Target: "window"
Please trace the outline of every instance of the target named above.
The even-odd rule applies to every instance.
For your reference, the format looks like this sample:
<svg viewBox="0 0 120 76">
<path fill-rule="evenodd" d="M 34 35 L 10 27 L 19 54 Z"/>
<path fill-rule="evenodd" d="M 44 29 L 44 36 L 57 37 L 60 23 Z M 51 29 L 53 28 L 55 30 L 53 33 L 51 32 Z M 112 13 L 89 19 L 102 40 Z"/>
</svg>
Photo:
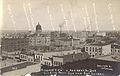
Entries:
<svg viewBox="0 0 120 76">
<path fill-rule="evenodd" d="M 94 46 L 93 48 L 93 53 L 94 51 Z"/>
<path fill-rule="evenodd" d="M 55 62 L 54 60 L 54 64 L 55 66 Z"/>
<path fill-rule="evenodd" d="M 41 57 L 41 62 L 42 60 L 42 55 Z"/>
<path fill-rule="evenodd" d="M 26 60 L 26 58 L 28 57 L 24 56 Z"/>
<path fill-rule="evenodd" d="M 97 52 L 97 47 L 95 47 L 95 52 Z"/>
<path fill-rule="evenodd" d="M 62 62 L 60 62 L 60 65 L 62 65 Z"/>
<path fill-rule="evenodd" d="M 30 61 L 30 59 L 27 60 Z"/>
<path fill-rule="evenodd" d="M 57 62 L 57 65 L 59 65 L 59 62 Z"/>
<path fill-rule="evenodd" d="M 114 52 L 112 50 L 111 48 L 111 52 Z"/>
<path fill-rule="evenodd" d="M 86 51 L 88 51 L 88 47 L 86 47 Z"/>
<path fill-rule="evenodd" d="M 60 65 L 60 62 L 58 62 L 58 65 Z"/>
<path fill-rule="evenodd" d="M 37 59 L 37 54 L 36 57 Z"/>
<path fill-rule="evenodd" d="M 58 65 L 58 62 L 56 62 L 56 65 Z"/>
<path fill-rule="evenodd" d="M 22 58 L 22 55 L 19 56 Z"/>
<path fill-rule="evenodd" d="M 91 48 L 90 46 L 90 50 L 91 52 Z"/>
<path fill-rule="evenodd" d="M 50 67 L 50 62 L 49 65 Z"/>
<path fill-rule="evenodd" d="M 94 54 L 97 55 L 97 53 Z"/>
</svg>

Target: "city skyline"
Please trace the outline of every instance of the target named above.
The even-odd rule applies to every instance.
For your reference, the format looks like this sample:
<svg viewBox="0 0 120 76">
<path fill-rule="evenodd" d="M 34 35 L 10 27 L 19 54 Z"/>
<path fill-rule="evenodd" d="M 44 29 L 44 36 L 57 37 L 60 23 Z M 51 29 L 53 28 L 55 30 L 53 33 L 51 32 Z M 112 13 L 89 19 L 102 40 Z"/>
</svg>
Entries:
<svg viewBox="0 0 120 76">
<path fill-rule="evenodd" d="M 54 0 L 49 1 L 47 0 L 11 0 L 4 0 L 3 3 L 3 19 L 2 30 L 35 30 L 35 27 L 38 23 L 39 22 L 44 30 L 59 30 L 59 25 L 63 24 L 64 25 L 63 30 L 81 31 L 82 30 L 94 30 L 98 31 L 105 30 L 119 30 L 120 28 L 120 19 L 119 21 L 120 14 L 119 16 L 120 8 L 120 4 L 119 6 L 120 1 L 118 0 L 103 0 L 99 1 L 91 0 L 69 0 L 58 0 L 60 1 Z M 64 24 L 62 23 L 65 22 Z"/>
</svg>

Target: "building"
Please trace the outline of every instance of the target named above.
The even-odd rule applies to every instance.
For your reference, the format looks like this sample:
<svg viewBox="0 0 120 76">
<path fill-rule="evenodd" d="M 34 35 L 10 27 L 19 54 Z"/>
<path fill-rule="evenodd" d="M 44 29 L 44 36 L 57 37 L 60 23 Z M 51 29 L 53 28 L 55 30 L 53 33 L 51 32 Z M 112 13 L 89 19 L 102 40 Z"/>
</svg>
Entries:
<svg viewBox="0 0 120 76">
<path fill-rule="evenodd" d="M 40 24 L 39 23 L 38 21 L 38 25 L 36 27 L 36 33 L 39 34 L 42 32 L 42 28 Z"/>
<path fill-rule="evenodd" d="M 48 66 L 52 66 L 53 65 L 52 62 L 52 58 L 48 57 L 50 58 L 43 58 L 43 60 L 42 64 Z"/>
<path fill-rule="evenodd" d="M 74 38 L 70 35 L 66 33 L 60 33 L 56 31 L 55 32 L 51 32 L 51 47 L 52 45 L 54 49 L 52 50 L 56 49 L 54 50 L 68 50 L 75 49 L 79 47 L 80 47 L 80 39 L 78 38 Z"/>
<path fill-rule="evenodd" d="M 12 37 L 10 38 L 2 38 L 1 41 L 1 50 L 4 51 L 11 52 L 18 51 L 22 49 L 28 49 L 29 43 L 29 39 L 24 37 L 25 38 Z"/>
<path fill-rule="evenodd" d="M 58 66 L 68 63 L 80 60 L 83 60 L 89 58 L 89 56 L 86 52 L 76 53 L 74 51 L 74 53 L 66 55 L 60 56 L 53 56 L 53 66 Z"/>
<path fill-rule="evenodd" d="M 23 61 L 34 62 L 35 58 L 34 60 L 34 55 L 33 54 L 29 54 L 21 53 L 20 56 L 20 61 Z"/>
<path fill-rule="evenodd" d="M 33 62 L 42 62 L 43 60 L 43 54 L 42 54 L 38 52 L 33 52 L 24 50 L 20 52 L 22 53 L 19 54 L 20 61 L 24 61 Z"/>
<path fill-rule="evenodd" d="M 60 37 L 60 32 L 59 31 L 55 31 L 50 33 L 51 41 L 54 42 L 55 40 L 56 39 Z"/>
<path fill-rule="evenodd" d="M 29 45 L 32 46 L 49 46 L 51 42 L 50 41 L 50 37 L 47 37 L 43 35 L 38 36 L 34 34 L 34 35 L 29 37 L 30 42 Z"/>
<path fill-rule="evenodd" d="M 35 61 L 36 62 L 42 62 L 43 60 L 43 54 L 38 53 L 34 53 L 35 57 L 34 55 Z"/>
<path fill-rule="evenodd" d="M 36 32 L 35 33 L 28 36 L 29 38 L 29 43 L 30 49 L 42 50 L 46 51 L 44 50 L 49 50 L 49 47 L 51 43 L 50 37 L 47 35 L 42 33 L 42 28 L 40 24 L 38 23 L 36 27 Z"/>
<path fill-rule="evenodd" d="M 104 43 L 100 43 L 98 44 L 89 44 L 85 45 L 85 52 L 86 52 L 92 57 L 96 57 L 100 56 L 107 55 L 111 54 L 111 44 L 104 44 L 106 43 L 102 44 Z"/>
<path fill-rule="evenodd" d="M 113 44 L 111 47 L 111 53 L 114 54 L 120 54 L 120 45 L 118 44 Z"/>
<path fill-rule="evenodd" d="M 99 36 L 106 36 L 107 34 L 107 32 L 99 31 L 101 32 L 97 32 L 96 35 Z"/>
</svg>

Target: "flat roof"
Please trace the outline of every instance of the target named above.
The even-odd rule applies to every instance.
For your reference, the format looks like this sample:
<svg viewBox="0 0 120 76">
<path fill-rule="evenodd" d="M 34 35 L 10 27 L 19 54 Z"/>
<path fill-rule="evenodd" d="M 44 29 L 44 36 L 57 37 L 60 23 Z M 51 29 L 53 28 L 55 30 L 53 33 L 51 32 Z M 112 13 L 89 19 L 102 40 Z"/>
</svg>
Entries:
<svg viewBox="0 0 120 76">
<path fill-rule="evenodd" d="M 112 45 L 112 48 L 120 49 L 120 45 Z"/>
<path fill-rule="evenodd" d="M 97 46 L 101 46 L 110 45 L 110 43 L 90 43 L 92 44 L 87 44 L 90 45 Z"/>
<path fill-rule="evenodd" d="M 53 57 L 63 58 L 63 56 L 57 56 L 53 55 Z"/>
</svg>

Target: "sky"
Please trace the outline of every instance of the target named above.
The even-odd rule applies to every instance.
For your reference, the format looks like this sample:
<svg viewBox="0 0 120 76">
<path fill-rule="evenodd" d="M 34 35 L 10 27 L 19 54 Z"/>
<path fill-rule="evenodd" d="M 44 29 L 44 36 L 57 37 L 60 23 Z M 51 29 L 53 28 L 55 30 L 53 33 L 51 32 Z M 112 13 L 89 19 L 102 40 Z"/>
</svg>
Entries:
<svg viewBox="0 0 120 76">
<path fill-rule="evenodd" d="M 119 30 L 120 28 L 120 6 L 120 0 L 3 0 L 2 3 L 1 9 L 0 10 L 2 11 L 1 16 L 2 16 L 0 20 L 1 22 L 1 26 L 2 30 L 15 30 L 13 31 L 20 30 L 34 30 L 39 21 L 39 23 L 42 27 L 43 30 L 58 30 L 60 29 L 60 25 L 62 25 L 62 30 L 68 30 L 66 31 L 74 30 L 72 31 L 90 30 L 94 30 L 98 31 L 105 30 Z"/>
</svg>

